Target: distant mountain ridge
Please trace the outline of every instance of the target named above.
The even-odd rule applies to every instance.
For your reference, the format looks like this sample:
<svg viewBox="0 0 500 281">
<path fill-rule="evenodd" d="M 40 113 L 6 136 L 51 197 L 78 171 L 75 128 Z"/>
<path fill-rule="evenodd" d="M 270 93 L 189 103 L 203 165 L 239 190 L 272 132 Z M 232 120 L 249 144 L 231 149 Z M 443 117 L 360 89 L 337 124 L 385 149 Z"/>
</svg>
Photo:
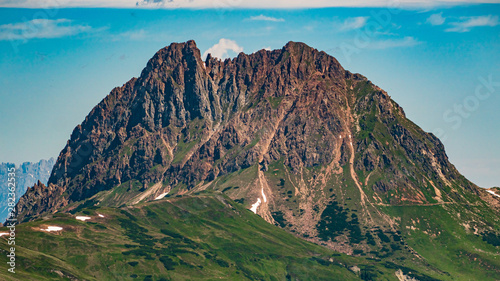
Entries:
<svg viewBox="0 0 500 281">
<path fill-rule="evenodd" d="M 486 265 L 495 267 L 498 263 L 491 256 L 500 242 L 500 220 L 495 197 L 464 178 L 449 161 L 441 141 L 406 118 L 404 111 L 388 94 L 361 75 L 344 70 L 334 57 L 298 42 L 289 42 L 282 49 L 245 54 L 241 53 L 234 59 L 220 60 L 209 55 L 203 61 L 194 41 L 174 43 L 158 51 L 149 61 L 140 76 L 111 91 L 74 130 L 69 141 L 59 155 L 47 185 L 38 184 L 29 189 L 18 203 L 19 221 L 29 221 L 58 212 L 74 212 L 90 206 L 121 208 L 162 197 L 192 195 L 205 190 L 222 192 L 268 221 L 304 239 L 347 254 L 394 260 L 416 259 L 447 268 L 442 262 L 457 253 L 472 252 Z"/>
<path fill-rule="evenodd" d="M 4 222 L 8 215 L 7 205 L 8 191 L 8 187 L 7 183 L 8 177 L 8 168 L 15 167 L 16 181 L 16 202 L 18 201 L 28 188 L 33 186 L 39 181 L 43 184 L 47 184 L 51 172 L 55 162 L 55 158 L 51 158 L 47 160 L 43 159 L 37 162 L 25 162 L 18 166 L 13 163 L 0 163 L 0 220 Z"/>
</svg>

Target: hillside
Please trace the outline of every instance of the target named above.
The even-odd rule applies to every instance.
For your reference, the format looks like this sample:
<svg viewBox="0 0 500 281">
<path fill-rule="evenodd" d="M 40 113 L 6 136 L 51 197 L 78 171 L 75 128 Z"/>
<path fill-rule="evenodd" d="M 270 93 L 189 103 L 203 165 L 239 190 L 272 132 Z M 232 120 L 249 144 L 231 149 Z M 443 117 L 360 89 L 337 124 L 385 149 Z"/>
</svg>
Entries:
<svg viewBox="0 0 500 281">
<path fill-rule="evenodd" d="M 361 278 L 382 278 L 386 280 L 397 280 L 395 273 L 399 270 L 411 276 L 433 279 L 413 268 L 400 267 L 388 262 L 346 256 L 302 240 L 266 222 L 239 204 L 220 194 L 205 192 L 192 196 L 169 197 L 157 201 L 139 204 L 133 207 L 115 208 L 99 207 L 83 208 L 72 214 L 59 213 L 48 219 L 18 225 L 16 242 L 17 270 L 15 276 L 4 270 L 0 271 L 0 279 L 5 280 L 216 280 L 333 280 L 357 280 Z M 3 268 L 8 260 L 3 253 L 0 259 Z M 50 227 L 61 227 L 58 231 L 45 231 Z M 7 247 L 5 239 L 0 239 L 3 250 Z M 90 218 L 81 222 L 77 217 Z M 1 228 L 0 234 L 7 229 Z"/>
</svg>

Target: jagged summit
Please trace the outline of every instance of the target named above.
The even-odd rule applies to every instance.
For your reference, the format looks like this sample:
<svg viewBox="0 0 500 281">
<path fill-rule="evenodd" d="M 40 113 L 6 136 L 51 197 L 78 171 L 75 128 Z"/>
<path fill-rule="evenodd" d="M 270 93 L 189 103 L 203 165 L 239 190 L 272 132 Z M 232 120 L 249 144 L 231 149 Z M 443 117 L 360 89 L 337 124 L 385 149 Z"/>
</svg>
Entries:
<svg viewBox="0 0 500 281">
<path fill-rule="evenodd" d="M 92 110 L 82 123 L 75 128 L 66 146 L 59 155 L 47 187 L 39 184 L 19 201 L 20 220 L 31 220 L 44 214 L 75 209 L 80 205 L 123 206 L 154 199 L 163 194 L 180 195 L 207 189 L 220 190 L 270 222 L 317 243 L 323 243 L 331 248 L 342 247 L 343 252 L 352 252 L 356 247 L 343 245 L 334 235 L 348 235 L 348 239 L 362 243 L 358 235 L 365 235 L 374 227 L 396 232 L 398 221 L 379 210 L 380 206 L 440 205 L 479 201 L 477 187 L 465 179 L 448 160 L 442 144 L 434 135 L 426 133 L 405 117 L 402 108 L 385 92 L 361 75 L 344 70 L 334 57 L 301 43 L 289 42 L 282 49 L 245 54 L 241 53 L 233 59 L 220 60 L 209 55 L 204 62 L 194 40 L 183 43 L 174 43 L 158 51 L 149 61 L 140 76 L 115 89 Z M 335 227 L 330 220 L 348 211 L 351 217 L 348 221 L 356 225 L 355 229 Z"/>
</svg>

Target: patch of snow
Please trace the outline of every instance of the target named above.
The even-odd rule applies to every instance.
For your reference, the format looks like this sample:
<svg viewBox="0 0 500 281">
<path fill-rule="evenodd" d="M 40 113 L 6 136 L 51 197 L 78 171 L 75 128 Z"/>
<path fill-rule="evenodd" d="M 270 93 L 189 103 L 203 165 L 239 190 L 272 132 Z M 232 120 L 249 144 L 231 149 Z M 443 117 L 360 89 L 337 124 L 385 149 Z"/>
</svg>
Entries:
<svg viewBox="0 0 500 281">
<path fill-rule="evenodd" d="M 48 226 L 47 229 L 42 229 L 40 230 L 49 232 L 53 231 L 59 231 L 63 230 L 63 228 L 58 226 Z"/>
<path fill-rule="evenodd" d="M 339 138 L 342 139 L 342 136 L 340 134 Z"/>
<path fill-rule="evenodd" d="M 9 233 L 7 232 L 2 232 L 1 234 L 0 232 L 0 237 L 5 235 L 9 235 Z"/>
<path fill-rule="evenodd" d="M 99 217 L 104 218 L 104 215 L 100 214 L 98 214 Z"/>
<path fill-rule="evenodd" d="M 486 190 L 487 192 L 495 196 L 500 197 L 500 195 L 499 195 L 494 192 L 490 190 Z"/>
<path fill-rule="evenodd" d="M 267 202 L 267 199 L 263 189 L 263 187 L 261 191 L 263 198 L 264 202 Z"/>
<path fill-rule="evenodd" d="M 166 193 L 161 194 L 154 199 L 157 200 L 164 198 L 169 192 L 166 192 Z"/>
<path fill-rule="evenodd" d="M 78 220 L 85 221 L 91 219 L 91 217 L 85 216 L 76 216 L 77 221 Z"/>
<path fill-rule="evenodd" d="M 250 210 L 256 214 L 257 210 L 257 209 L 261 203 L 261 200 L 262 199 L 258 198 L 256 203 L 253 204 Z"/>
</svg>

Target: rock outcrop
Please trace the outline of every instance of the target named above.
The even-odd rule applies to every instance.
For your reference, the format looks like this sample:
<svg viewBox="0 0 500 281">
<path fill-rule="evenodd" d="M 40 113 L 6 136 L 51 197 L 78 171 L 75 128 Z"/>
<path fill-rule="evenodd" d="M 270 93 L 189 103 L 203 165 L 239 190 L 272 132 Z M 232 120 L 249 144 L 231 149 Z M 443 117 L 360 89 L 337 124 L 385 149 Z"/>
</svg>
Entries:
<svg viewBox="0 0 500 281">
<path fill-rule="evenodd" d="M 34 185 L 39 181 L 42 183 L 46 184 L 48 180 L 55 162 L 54 157 L 47 160 L 43 159 L 37 162 L 25 162 L 19 165 L 16 165 L 12 163 L 0 163 L 0 221 L 5 221 L 9 214 L 8 206 L 9 200 L 9 168 L 15 168 L 15 201 L 18 202 L 21 197 L 25 194 L 26 190 Z"/>
</svg>

